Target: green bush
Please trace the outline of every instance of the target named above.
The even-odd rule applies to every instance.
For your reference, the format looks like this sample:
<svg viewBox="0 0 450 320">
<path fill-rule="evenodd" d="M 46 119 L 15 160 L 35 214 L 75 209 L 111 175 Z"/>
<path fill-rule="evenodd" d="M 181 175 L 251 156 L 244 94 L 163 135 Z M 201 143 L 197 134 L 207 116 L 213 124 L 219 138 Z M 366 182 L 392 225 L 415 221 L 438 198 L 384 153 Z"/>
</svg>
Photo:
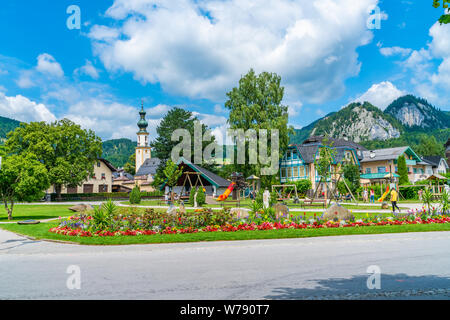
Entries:
<svg viewBox="0 0 450 320">
<path fill-rule="evenodd" d="M 206 195 L 203 189 L 203 187 L 199 187 L 201 188 L 198 188 L 197 201 L 198 206 L 200 206 L 200 207 L 206 203 Z"/>
<path fill-rule="evenodd" d="M 137 186 L 135 186 L 131 192 L 129 198 L 129 199 L 130 204 L 140 204 L 141 202 L 141 195 L 140 188 Z"/>
<path fill-rule="evenodd" d="M 312 188 L 312 184 L 310 180 L 304 179 L 295 182 L 299 196 L 299 197 L 303 197 L 306 196 L 307 191 L 311 189 Z"/>
</svg>

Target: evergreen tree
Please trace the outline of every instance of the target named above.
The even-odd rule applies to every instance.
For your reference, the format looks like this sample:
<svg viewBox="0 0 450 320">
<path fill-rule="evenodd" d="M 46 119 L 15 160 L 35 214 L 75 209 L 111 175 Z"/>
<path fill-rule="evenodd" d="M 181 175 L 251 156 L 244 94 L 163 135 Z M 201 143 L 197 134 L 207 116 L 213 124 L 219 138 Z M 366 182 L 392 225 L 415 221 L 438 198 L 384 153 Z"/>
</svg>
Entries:
<svg viewBox="0 0 450 320">
<path fill-rule="evenodd" d="M 403 155 L 398 158 L 398 174 L 400 175 L 399 182 L 400 185 L 408 185 L 409 183 L 408 168 L 407 168 L 405 156 L 404 157 Z"/>
</svg>

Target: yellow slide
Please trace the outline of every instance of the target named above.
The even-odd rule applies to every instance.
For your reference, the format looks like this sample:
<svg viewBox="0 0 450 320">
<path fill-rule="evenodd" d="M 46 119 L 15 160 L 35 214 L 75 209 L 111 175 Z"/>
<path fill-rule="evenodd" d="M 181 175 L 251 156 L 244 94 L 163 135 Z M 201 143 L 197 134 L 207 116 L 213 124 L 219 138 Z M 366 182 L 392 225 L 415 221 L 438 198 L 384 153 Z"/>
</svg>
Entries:
<svg viewBox="0 0 450 320">
<path fill-rule="evenodd" d="M 390 187 L 388 185 L 385 193 L 384 193 L 380 199 L 378 199 L 378 202 L 383 202 L 388 195 L 390 191 Z"/>
<path fill-rule="evenodd" d="M 232 183 L 225 192 L 225 193 L 219 196 L 217 200 L 218 201 L 225 201 L 229 196 L 233 190 L 235 186 L 235 183 Z"/>
</svg>

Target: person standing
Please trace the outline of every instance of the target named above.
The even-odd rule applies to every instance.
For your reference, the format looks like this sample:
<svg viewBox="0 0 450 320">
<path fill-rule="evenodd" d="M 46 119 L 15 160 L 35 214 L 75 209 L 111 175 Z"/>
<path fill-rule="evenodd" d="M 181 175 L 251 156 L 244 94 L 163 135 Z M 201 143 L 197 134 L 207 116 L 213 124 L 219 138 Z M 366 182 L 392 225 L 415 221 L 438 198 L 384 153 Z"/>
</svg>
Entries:
<svg viewBox="0 0 450 320">
<path fill-rule="evenodd" d="M 370 192 L 370 201 L 371 203 L 375 203 L 375 194 L 374 189 L 371 189 Z"/>
<path fill-rule="evenodd" d="M 364 189 L 363 194 L 363 200 L 365 203 L 368 202 L 368 193 L 367 189 Z"/>
<path fill-rule="evenodd" d="M 394 189 L 392 189 L 391 192 L 391 200 L 393 212 L 394 214 L 395 212 L 396 207 L 400 213 L 401 212 L 400 208 L 397 206 L 398 196 L 398 192 Z"/>
</svg>

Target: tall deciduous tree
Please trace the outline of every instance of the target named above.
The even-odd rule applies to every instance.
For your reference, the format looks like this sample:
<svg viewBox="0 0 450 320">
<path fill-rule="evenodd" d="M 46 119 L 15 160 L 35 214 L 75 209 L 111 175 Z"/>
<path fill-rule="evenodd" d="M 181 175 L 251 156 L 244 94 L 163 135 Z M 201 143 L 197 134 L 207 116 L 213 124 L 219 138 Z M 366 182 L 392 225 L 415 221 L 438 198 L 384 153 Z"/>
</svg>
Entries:
<svg viewBox="0 0 450 320">
<path fill-rule="evenodd" d="M 171 200 L 173 203 L 173 188 L 177 183 L 178 179 L 181 177 L 182 173 L 182 169 L 177 166 L 171 159 L 167 160 L 167 161 L 163 170 L 163 173 L 165 181 L 164 181 L 166 185 L 170 187 L 171 193 Z"/>
<path fill-rule="evenodd" d="M 416 152 L 422 156 L 433 156 L 437 155 L 444 156 L 445 154 L 445 150 L 443 145 L 438 143 L 435 137 L 434 136 L 422 135 L 420 141 L 419 145 L 417 145 L 414 149 Z"/>
<path fill-rule="evenodd" d="M 408 170 L 405 157 L 403 155 L 399 157 L 397 163 L 398 169 L 398 173 L 400 177 L 399 180 L 399 184 L 402 185 L 407 185 L 411 182 L 409 182 Z"/>
<path fill-rule="evenodd" d="M 136 155 L 134 152 L 129 158 L 127 163 L 124 166 L 124 171 L 132 175 L 135 175 L 136 173 Z"/>
<path fill-rule="evenodd" d="M 360 168 L 358 165 L 352 164 L 348 164 L 343 167 L 343 171 L 344 177 L 348 180 L 350 189 L 351 189 L 352 193 L 356 193 L 358 189 L 360 186 Z"/>
<path fill-rule="evenodd" d="M 161 159 L 161 164 L 158 169 L 157 172 L 160 177 L 164 176 L 163 171 L 167 161 L 171 158 L 171 154 L 174 147 L 181 142 L 176 141 L 172 141 L 172 133 L 178 129 L 185 129 L 189 131 L 192 143 L 191 154 L 192 158 L 186 160 L 193 161 L 194 151 L 194 132 L 195 122 L 199 120 L 189 111 L 176 107 L 175 107 L 166 114 L 157 128 L 157 138 L 150 144 L 153 149 L 155 157 Z M 216 171 L 216 165 L 204 162 L 202 166 L 211 171 Z M 213 135 L 211 141 L 202 143 L 202 153 L 206 147 L 214 141 L 215 141 L 215 137 Z M 206 125 L 202 124 L 202 138 L 209 129 Z M 153 184 L 156 186 L 161 181 L 155 180 Z"/>
<path fill-rule="evenodd" d="M 289 143 L 289 133 L 293 133 L 293 129 L 288 126 L 288 107 L 283 105 L 284 89 L 281 85 L 281 77 L 274 73 L 263 72 L 258 76 L 252 68 L 247 74 L 240 79 L 239 86 L 232 89 L 227 95 L 228 99 L 225 104 L 225 107 L 230 110 L 228 122 L 230 125 L 231 129 L 242 129 L 245 131 L 252 129 L 256 130 L 265 129 L 269 131 L 275 129 L 279 129 L 280 155 L 286 150 Z M 246 177 L 254 174 L 259 176 L 262 165 L 251 165 L 247 163 L 243 165 L 236 165 L 236 171 L 242 172 Z M 269 185 L 273 180 L 275 176 L 262 176 L 262 183 L 263 187 Z M 268 152 L 271 152 L 271 138 L 269 132 L 268 137 Z M 246 162 L 249 158 L 248 153 L 248 141 L 246 147 Z"/>
<path fill-rule="evenodd" d="M 49 124 L 42 122 L 36 122 L 27 124 L 23 124 L 14 131 L 8 135 L 8 139 L 6 142 L 7 149 L 14 154 L 21 155 L 31 153 L 35 154 L 38 160 L 45 165 L 48 172 L 51 185 L 54 185 L 58 198 L 60 198 L 62 186 L 73 187 L 80 185 L 84 181 L 93 173 L 95 163 L 102 154 L 102 146 L 101 139 L 91 130 L 84 130 L 78 125 L 67 119 L 65 119 Z"/>
<path fill-rule="evenodd" d="M 25 154 L 21 155 L 13 155 L 4 159 L 0 172 L 0 196 L 8 215 L 8 219 L 12 221 L 12 215 L 14 207 L 14 201 L 31 201 L 39 199 L 44 195 L 44 191 L 50 186 L 47 170 L 43 164 L 38 160 L 34 154 Z"/>
</svg>

